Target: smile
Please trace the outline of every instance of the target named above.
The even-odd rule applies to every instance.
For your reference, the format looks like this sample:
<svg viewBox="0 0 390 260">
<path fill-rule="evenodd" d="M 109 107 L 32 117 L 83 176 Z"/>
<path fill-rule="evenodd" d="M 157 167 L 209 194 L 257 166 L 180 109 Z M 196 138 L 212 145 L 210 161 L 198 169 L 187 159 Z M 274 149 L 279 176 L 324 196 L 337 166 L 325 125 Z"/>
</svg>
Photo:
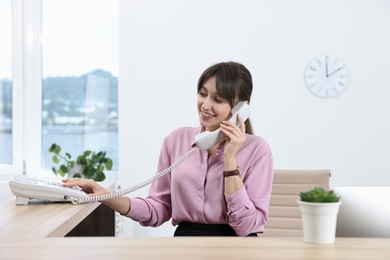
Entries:
<svg viewBox="0 0 390 260">
<path fill-rule="evenodd" d="M 215 115 L 203 112 L 201 112 L 201 116 L 205 119 L 207 120 L 213 118 Z"/>
</svg>

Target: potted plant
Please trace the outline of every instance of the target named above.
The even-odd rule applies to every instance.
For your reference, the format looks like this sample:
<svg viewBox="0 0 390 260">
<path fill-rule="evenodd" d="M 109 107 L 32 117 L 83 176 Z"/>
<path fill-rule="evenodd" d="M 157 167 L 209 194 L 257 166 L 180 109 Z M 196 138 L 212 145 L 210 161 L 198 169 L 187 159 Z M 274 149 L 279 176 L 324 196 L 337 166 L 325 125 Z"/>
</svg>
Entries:
<svg viewBox="0 0 390 260">
<path fill-rule="evenodd" d="M 299 206 L 302 217 L 303 230 L 305 242 L 320 244 L 330 244 L 334 243 L 336 230 L 337 216 L 341 203 L 340 198 L 334 191 L 325 189 L 321 187 L 315 187 L 308 191 L 300 193 L 300 200 L 297 201 Z"/>
<path fill-rule="evenodd" d="M 53 153 L 52 161 L 59 166 L 57 168 L 53 166 L 52 170 L 54 174 L 62 176 L 83 178 L 92 179 L 96 181 L 103 181 L 106 177 L 104 171 L 112 169 L 113 162 L 111 158 L 106 157 L 106 152 L 103 151 L 95 152 L 88 150 L 77 156 L 75 161 L 69 153 L 61 154 L 61 148 L 58 144 L 53 143 L 49 149 L 49 152 Z"/>
</svg>

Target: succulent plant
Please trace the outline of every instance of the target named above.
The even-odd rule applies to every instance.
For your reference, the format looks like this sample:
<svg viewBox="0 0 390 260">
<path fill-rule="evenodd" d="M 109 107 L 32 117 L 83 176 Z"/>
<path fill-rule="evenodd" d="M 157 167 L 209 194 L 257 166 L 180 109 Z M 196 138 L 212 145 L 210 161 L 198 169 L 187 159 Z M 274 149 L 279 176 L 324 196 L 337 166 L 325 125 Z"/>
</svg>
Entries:
<svg viewBox="0 0 390 260">
<path fill-rule="evenodd" d="M 337 202 L 341 199 L 340 198 L 334 191 L 330 190 L 325 190 L 324 188 L 320 187 L 314 187 L 314 188 L 308 191 L 304 192 L 300 192 L 300 200 L 303 201 L 307 202 L 326 203 Z"/>
</svg>

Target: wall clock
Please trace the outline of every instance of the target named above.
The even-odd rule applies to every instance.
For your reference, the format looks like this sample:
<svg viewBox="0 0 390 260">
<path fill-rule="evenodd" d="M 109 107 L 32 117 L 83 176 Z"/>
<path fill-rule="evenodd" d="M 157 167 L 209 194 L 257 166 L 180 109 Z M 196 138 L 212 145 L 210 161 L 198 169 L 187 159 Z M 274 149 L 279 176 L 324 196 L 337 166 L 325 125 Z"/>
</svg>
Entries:
<svg viewBox="0 0 390 260">
<path fill-rule="evenodd" d="M 315 58 L 309 63 L 306 69 L 305 74 L 305 80 L 307 87 L 311 93 L 319 97 L 324 98 L 333 98 L 339 95 L 344 91 L 348 84 L 350 77 L 350 73 L 348 68 L 346 64 L 340 59 L 334 56 L 330 55 L 324 55 Z"/>
</svg>

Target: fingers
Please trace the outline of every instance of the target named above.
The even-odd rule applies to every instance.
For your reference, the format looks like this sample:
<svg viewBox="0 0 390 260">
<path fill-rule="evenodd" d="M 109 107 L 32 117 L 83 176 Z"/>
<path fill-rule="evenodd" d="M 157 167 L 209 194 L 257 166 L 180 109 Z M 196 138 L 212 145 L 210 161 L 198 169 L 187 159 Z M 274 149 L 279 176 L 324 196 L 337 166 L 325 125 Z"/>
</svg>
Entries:
<svg viewBox="0 0 390 260">
<path fill-rule="evenodd" d="M 104 189 L 95 182 L 93 180 L 80 178 L 73 178 L 69 179 L 63 180 L 63 185 L 67 187 L 71 187 L 76 186 L 80 187 L 81 189 L 90 194 L 94 194 L 104 192 Z"/>
<path fill-rule="evenodd" d="M 221 129 L 225 135 L 231 139 L 238 138 L 243 134 L 238 126 L 233 126 L 221 124 Z"/>
<path fill-rule="evenodd" d="M 223 121 L 220 125 L 223 131 L 224 130 L 225 130 L 235 134 L 239 134 L 239 132 L 243 134 L 245 133 L 245 124 L 240 115 L 239 114 L 237 115 L 238 125 L 235 124 L 229 121 Z M 229 133 L 224 131 L 229 137 Z"/>
<path fill-rule="evenodd" d="M 245 126 L 242 126 L 238 127 L 237 125 L 233 124 L 234 125 L 229 125 L 221 124 L 221 129 L 223 133 L 227 136 L 232 144 L 241 144 L 245 142 L 246 141 L 245 130 Z"/>
<path fill-rule="evenodd" d="M 223 121 L 221 124 L 221 129 L 224 134 L 228 137 L 229 141 L 226 147 L 225 146 L 224 155 L 227 156 L 234 156 L 238 152 L 242 145 L 246 142 L 245 127 L 244 121 L 243 121 L 241 116 L 237 114 L 237 118 L 239 125 L 239 126 L 229 121 Z"/>
<path fill-rule="evenodd" d="M 70 178 L 72 179 L 68 179 L 62 180 L 64 184 L 64 186 L 83 186 L 90 185 L 90 180 L 85 179 L 81 178 Z"/>
<path fill-rule="evenodd" d="M 245 123 L 242 118 L 240 114 L 238 114 L 237 117 L 239 124 L 239 125 L 241 132 L 245 133 Z"/>
</svg>

